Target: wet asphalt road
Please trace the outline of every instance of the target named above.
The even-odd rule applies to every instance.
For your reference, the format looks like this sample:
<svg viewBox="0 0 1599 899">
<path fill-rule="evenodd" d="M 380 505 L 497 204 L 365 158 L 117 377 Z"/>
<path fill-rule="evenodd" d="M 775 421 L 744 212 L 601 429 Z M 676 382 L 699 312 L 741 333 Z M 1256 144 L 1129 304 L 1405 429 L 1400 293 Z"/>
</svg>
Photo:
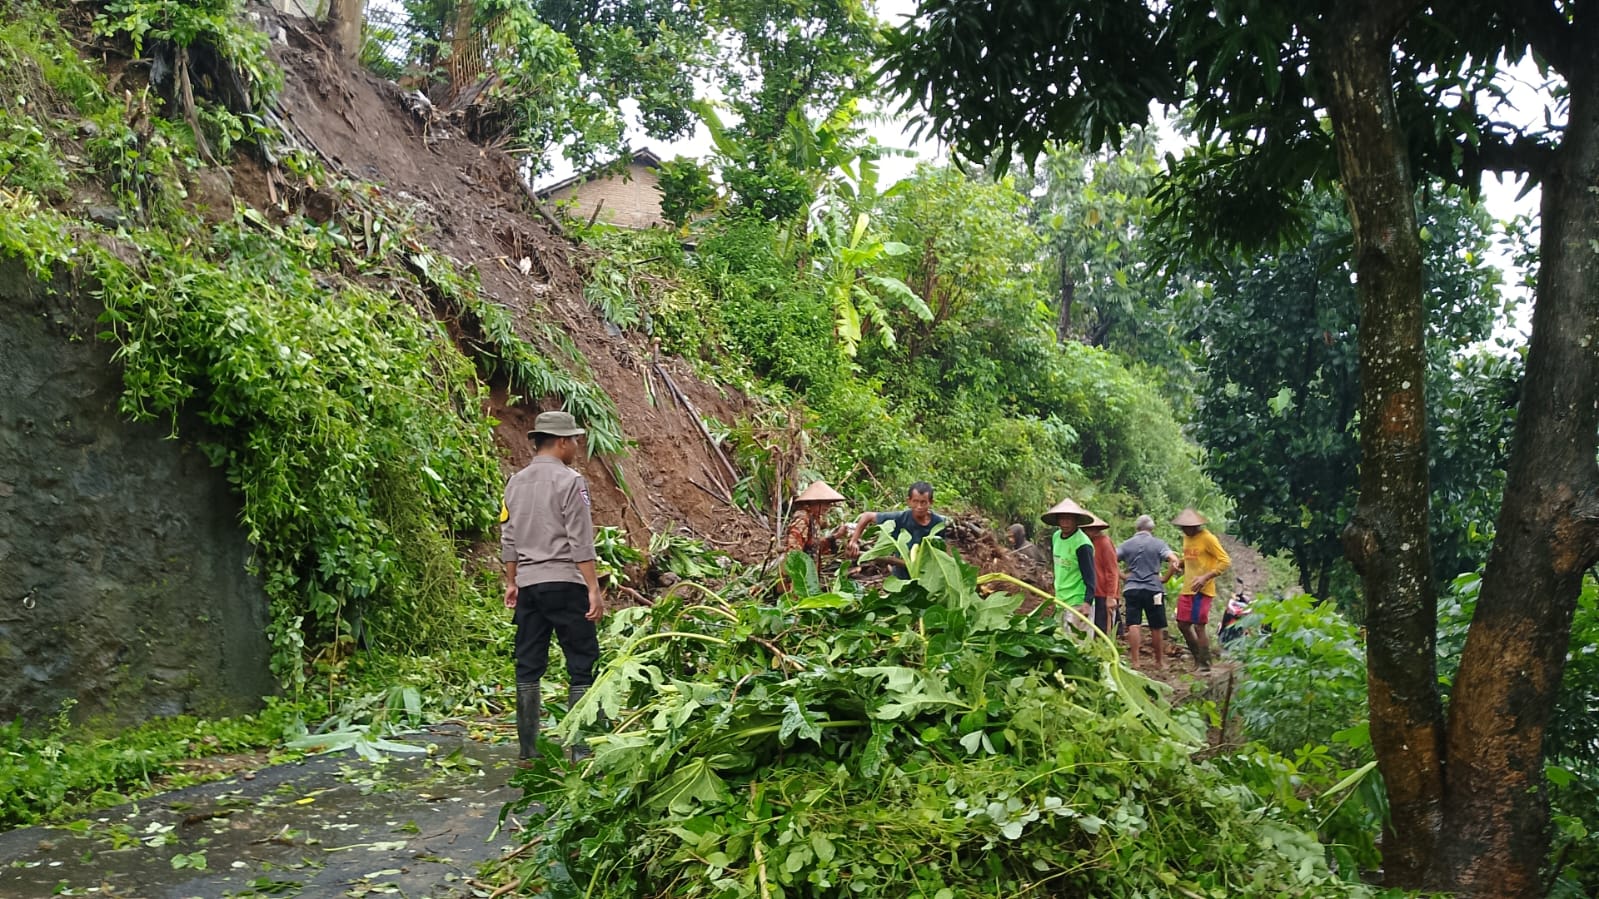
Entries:
<svg viewBox="0 0 1599 899">
<path fill-rule="evenodd" d="M 496 834 L 502 807 L 519 792 L 506 784 L 515 766 L 515 745 L 491 745 L 470 740 L 460 728 L 442 727 L 401 739 L 429 749 L 426 753 L 389 755 L 374 765 L 348 750 L 260 770 L 247 780 L 242 777 L 183 789 L 95 813 L 69 827 L 31 827 L 0 834 L 0 897 L 94 896 L 121 899 L 174 899 L 232 897 L 461 897 L 474 895 L 464 881 L 481 862 L 498 857 L 518 845 L 512 821 Z"/>
</svg>

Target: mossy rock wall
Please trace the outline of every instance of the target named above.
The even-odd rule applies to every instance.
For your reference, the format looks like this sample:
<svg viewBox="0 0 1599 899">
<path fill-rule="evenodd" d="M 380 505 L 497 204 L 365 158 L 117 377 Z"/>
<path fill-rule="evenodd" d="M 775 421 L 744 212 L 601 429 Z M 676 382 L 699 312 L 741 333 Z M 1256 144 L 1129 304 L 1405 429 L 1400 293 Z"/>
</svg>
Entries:
<svg viewBox="0 0 1599 899">
<path fill-rule="evenodd" d="M 66 289 L 52 294 L 13 262 L 0 262 L 0 671 L 0 720 L 39 720 L 54 714 L 65 700 L 77 700 L 73 718 L 124 724 L 176 713 L 222 714 L 253 709 L 275 686 L 267 666 L 266 601 L 260 581 L 245 571 L 250 547 L 237 523 L 238 505 L 223 476 L 197 449 L 176 440 L 159 424 L 131 424 L 117 409 L 122 380 L 109 346 L 95 339 L 97 302 Z"/>
</svg>

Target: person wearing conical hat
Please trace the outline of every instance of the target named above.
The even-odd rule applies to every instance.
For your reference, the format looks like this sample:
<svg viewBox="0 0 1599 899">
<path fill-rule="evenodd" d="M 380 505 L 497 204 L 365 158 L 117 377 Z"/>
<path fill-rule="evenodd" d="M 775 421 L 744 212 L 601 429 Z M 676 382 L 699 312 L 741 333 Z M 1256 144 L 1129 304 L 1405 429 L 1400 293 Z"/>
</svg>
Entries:
<svg viewBox="0 0 1599 899">
<path fill-rule="evenodd" d="M 1231 567 L 1231 559 L 1218 539 L 1204 527 L 1207 520 L 1192 508 L 1186 508 L 1171 521 L 1183 532 L 1183 584 L 1179 597 L 1177 612 L 1178 626 L 1201 671 L 1209 671 L 1211 667 L 1210 648 L 1206 630 L 1210 609 L 1216 594 L 1215 579 Z"/>
<path fill-rule="evenodd" d="M 1115 545 L 1108 536 L 1109 524 L 1096 515 L 1082 529 L 1089 537 L 1094 549 L 1095 577 L 1095 589 L 1093 601 L 1093 619 L 1096 627 L 1103 633 L 1111 633 L 1115 617 L 1120 601 L 1120 574 Z"/>
<path fill-rule="evenodd" d="M 1068 607 L 1080 606 L 1096 594 L 1096 575 L 1092 542 L 1081 526 L 1091 523 L 1094 517 L 1068 497 L 1041 515 L 1041 521 L 1058 529 L 1052 537 L 1054 568 L 1054 590 L 1057 602 Z"/>
<path fill-rule="evenodd" d="M 819 556 L 823 551 L 836 552 L 836 544 L 832 535 L 822 536 L 822 527 L 826 515 L 832 505 L 844 501 L 844 497 L 819 479 L 811 484 L 791 501 L 793 513 L 786 532 L 785 550 L 811 553 Z"/>
</svg>

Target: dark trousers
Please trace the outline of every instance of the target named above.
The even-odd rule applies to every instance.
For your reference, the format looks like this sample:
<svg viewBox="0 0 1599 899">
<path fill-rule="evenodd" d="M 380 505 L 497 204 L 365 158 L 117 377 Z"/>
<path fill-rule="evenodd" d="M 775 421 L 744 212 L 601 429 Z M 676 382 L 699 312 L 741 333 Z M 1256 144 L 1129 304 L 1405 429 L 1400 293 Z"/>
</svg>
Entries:
<svg viewBox="0 0 1599 899">
<path fill-rule="evenodd" d="M 516 680 L 518 684 L 540 683 L 547 668 L 551 635 L 558 639 L 565 658 L 571 686 L 587 686 L 593 683 L 599 651 L 596 624 L 585 619 L 588 608 L 588 594 L 586 585 L 564 582 L 546 582 L 519 588 L 514 620 L 517 628 L 515 646 Z"/>
</svg>

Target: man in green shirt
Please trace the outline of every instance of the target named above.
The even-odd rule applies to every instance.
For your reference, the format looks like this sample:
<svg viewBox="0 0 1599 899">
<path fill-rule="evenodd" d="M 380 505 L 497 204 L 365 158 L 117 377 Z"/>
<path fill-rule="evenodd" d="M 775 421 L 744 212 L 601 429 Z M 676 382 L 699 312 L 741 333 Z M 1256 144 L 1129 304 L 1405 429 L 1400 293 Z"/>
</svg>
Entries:
<svg viewBox="0 0 1599 899">
<path fill-rule="evenodd" d="M 1058 528 L 1052 539 L 1054 566 L 1054 588 L 1057 602 L 1074 610 L 1095 594 L 1096 585 L 1093 546 L 1089 536 L 1080 529 L 1093 520 L 1093 515 L 1068 498 L 1041 515 L 1042 522 Z"/>
</svg>

